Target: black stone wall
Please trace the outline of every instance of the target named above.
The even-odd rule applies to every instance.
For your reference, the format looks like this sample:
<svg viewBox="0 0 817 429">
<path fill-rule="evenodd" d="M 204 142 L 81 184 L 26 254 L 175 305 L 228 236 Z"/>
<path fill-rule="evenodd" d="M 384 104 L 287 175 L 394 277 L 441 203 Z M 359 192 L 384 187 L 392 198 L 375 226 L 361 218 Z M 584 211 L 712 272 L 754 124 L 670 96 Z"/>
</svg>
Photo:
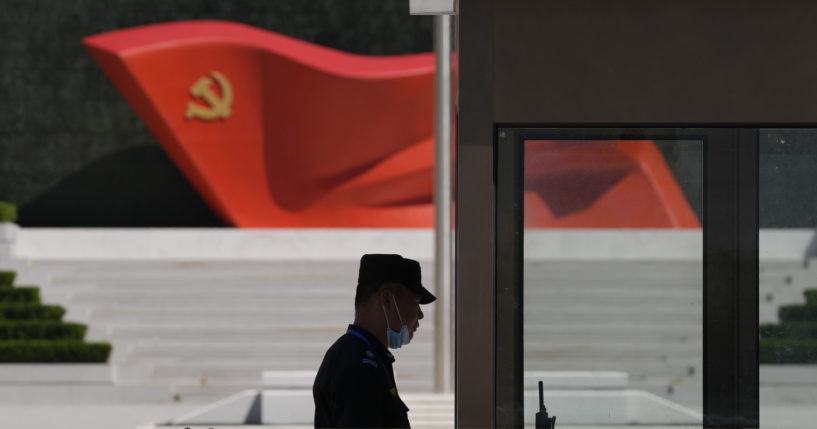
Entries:
<svg viewBox="0 0 817 429">
<path fill-rule="evenodd" d="M 408 0 L 0 0 L 0 198 L 20 205 L 19 223 L 25 226 L 213 226 L 222 225 L 185 180 L 79 42 L 83 36 L 150 23 L 197 19 L 216 19 L 240 22 L 349 52 L 364 54 L 394 54 L 432 51 L 432 18 L 409 16 Z"/>
</svg>

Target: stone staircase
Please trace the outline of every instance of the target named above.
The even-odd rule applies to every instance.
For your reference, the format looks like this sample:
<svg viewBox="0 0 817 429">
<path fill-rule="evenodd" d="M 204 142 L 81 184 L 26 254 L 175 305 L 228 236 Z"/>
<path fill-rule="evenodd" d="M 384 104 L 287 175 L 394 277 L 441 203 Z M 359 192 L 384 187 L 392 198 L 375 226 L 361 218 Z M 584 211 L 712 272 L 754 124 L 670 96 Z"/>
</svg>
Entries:
<svg viewBox="0 0 817 429">
<path fill-rule="evenodd" d="M 343 333 L 353 317 L 354 288 L 357 272 L 357 262 L 292 263 L 288 262 L 74 262 L 36 261 L 31 268 L 48 274 L 48 286 L 43 288 L 43 299 L 66 306 L 68 310 L 65 319 L 89 324 L 88 339 L 110 341 L 114 347 L 110 363 L 117 367 L 118 383 L 125 385 L 166 385 L 174 399 L 206 399 L 222 396 L 242 389 L 259 387 L 262 370 L 297 370 L 317 368 L 327 347 Z M 419 333 L 411 347 L 395 352 L 402 390 L 420 392 L 432 390 L 432 316 L 422 321 Z M 431 272 L 428 264 L 424 264 L 425 273 Z M 426 285 L 433 287 L 431 279 L 426 279 Z"/>
<path fill-rule="evenodd" d="M 759 323 L 779 323 L 778 309 L 781 305 L 805 303 L 803 292 L 807 289 L 817 288 L 817 259 L 808 259 L 804 261 L 779 261 L 762 263 L 759 270 Z"/>
<path fill-rule="evenodd" d="M 621 371 L 628 373 L 631 388 L 645 390 L 697 410 L 701 409 L 702 377 L 702 266 L 700 262 L 649 262 L 645 261 L 607 262 L 548 261 L 526 263 L 524 309 L 525 370 L 562 371 L 566 370 Z"/>
<path fill-rule="evenodd" d="M 111 359 L 120 386 L 147 386 L 166 393 L 168 399 L 209 401 L 245 389 L 260 388 L 263 370 L 315 370 L 328 346 L 341 334 L 353 316 L 353 297 L 357 271 L 357 261 L 311 262 L 253 261 L 37 261 L 31 262 L 28 270 L 49 281 L 42 283 L 43 300 L 67 307 L 66 319 L 89 324 L 88 340 L 107 340 L 115 346 Z M 528 261 L 525 266 L 525 371 L 623 371 L 629 374 L 631 388 L 642 389 L 700 411 L 701 394 L 702 314 L 702 279 L 700 262 L 626 262 Z M 403 393 L 430 393 L 433 385 L 433 303 L 427 307 L 416 339 L 409 347 L 396 351 L 398 382 Z M 761 321 L 787 299 L 803 299 L 797 295 L 817 277 L 817 270 L 790 263 L 763 263 L 761 269 Z M 425 284 L 433 291 L 432 265 L 424 260 Z"/>
</svg>

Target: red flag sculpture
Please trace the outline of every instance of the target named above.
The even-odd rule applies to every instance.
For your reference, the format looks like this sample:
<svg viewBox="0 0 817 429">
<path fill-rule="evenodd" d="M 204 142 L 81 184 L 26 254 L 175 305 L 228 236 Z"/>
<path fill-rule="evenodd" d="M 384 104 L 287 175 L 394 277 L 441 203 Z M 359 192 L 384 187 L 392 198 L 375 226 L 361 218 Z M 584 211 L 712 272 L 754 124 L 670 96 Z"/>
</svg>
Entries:
<svg viewBox="0 0 817 429">
<path fill-rule="evenodd" d="M 193 21 L 144 26 L 86 37 L 83 41 L 87 49 L 192 185 L 226 223 L 240 227 L 433 227 L 432 183 L 433 175 L 433 84 L 434 62 L 432 54 L 372 57 L 348 54 L 240 24 L 214 21 Z M 529 216 L 531 226 L 632 227 L 695 227 L 694 216 L 659 155 L 643 164 L 632 150 L 620 156 L 633 157 L 626 174 L 637 174 L 642 179 L 617 198 L 633 199 L 648 195 L 664 195 L 649 201 L 664 216 L 609 224 L 609 217 L 592 204 L 606 193 L 604 189 L 594 189 L 594 196 L 574 210 L 560 210 L 559 199 L 546 196 L 557 189 L 537 194 L 548 208 L 532 207 Z M 670 182 L 673 188 L 663 194 L 654 189 Z M 670 181 L 650 181 L 660 172 Z M 684 215 L 669 214 L 674 210 L 686 211 Z"/>
</svg>

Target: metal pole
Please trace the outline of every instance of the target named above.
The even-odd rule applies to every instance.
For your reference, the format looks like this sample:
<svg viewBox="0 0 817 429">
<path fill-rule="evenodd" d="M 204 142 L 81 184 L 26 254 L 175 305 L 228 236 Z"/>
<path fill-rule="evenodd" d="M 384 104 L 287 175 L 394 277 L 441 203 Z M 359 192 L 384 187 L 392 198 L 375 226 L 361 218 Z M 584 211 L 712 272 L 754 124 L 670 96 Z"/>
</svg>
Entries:
<svg viewBox="0 0 817 429">
<path fill-rule="evenodd" d="M 451 171 L 452 145 L 451 74 L 451 19 L 449 15 L 436 15 L 434 19 L 434 41 L 436 65 L 434 90 L 435 90 L 434 122 L 435 132 L 435 174 L 434 178 L 435 228 L 435 280 L 437 300 L 435 310 L 435 347 L 434 386 L 435 392 L 449 393 L 453 392 L 454 375 L 453 330 L 452 245 L 451 211 L 452 201 Z"/>
</svg>

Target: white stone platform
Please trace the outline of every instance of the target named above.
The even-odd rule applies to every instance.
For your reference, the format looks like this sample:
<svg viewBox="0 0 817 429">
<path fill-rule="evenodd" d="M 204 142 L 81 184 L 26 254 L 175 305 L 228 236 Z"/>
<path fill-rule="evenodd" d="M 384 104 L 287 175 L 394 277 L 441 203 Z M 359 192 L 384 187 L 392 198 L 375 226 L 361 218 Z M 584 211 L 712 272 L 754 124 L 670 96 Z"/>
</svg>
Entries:
<svg viewBox="0 0 817 429">
<path fill-rule="evenodd" d="M 38 399 L 59 408 L 66 404 L 97 403 L 109 405 L 157 402 L 201 405 L 246 389 L 260 389 L 258 374 L 265 370 L 303 370 L 316 368 L 328 344 L 341 334 L 351 318 L 350 287 L 355 283 L 358 255 L 364 251 L 398 251 L 422 260 L 426 279 L 431 279 L 432 232 L 425 230 L 379 231 L 361 234 L 360 242 L 335 231 L 311 231 L 302 240 L 288 231 L 253 231 L 247 245 L 228 230 L 185 230 L 181 236 L 169 230 L 15 230 L 17 259 L 0 259 L 0 266 L 19 270 L 18 284 L 40 284 L 45 302 L 66 305 L 67 319 L 89 323 L 89 339 L 114 343 L 115 386 L 41 388 L 33 385 L 21 390 L 0 386 L 0 402 L 22 406 Z M 525 337 L 527 369 L 543 371 L 627 371 L 630 386 L 694 409 L 700 408 L 700 267 L 694 260 L 700 248 L 700 231 L 647 232 L 563 231 L 530 235 L 526 244 L 532 249 L 526 269 Z M 802 288 L 817 286 L 817 263 L 804 266 L 803 251 L 813 238 L 813 230 L 761 232 L 761 320 L 774 320 L 777 305 L 802 301 Z M 397 368 L 401 392 L 421 394 L 431 391 L 431 342 L 434 326 L 428 317 L 411 347 L 399 351 Z M 655 246 L 645 246 L 653 232 Z M 122 244 L 137 239 L 135 247 Z"/>
</svg>

